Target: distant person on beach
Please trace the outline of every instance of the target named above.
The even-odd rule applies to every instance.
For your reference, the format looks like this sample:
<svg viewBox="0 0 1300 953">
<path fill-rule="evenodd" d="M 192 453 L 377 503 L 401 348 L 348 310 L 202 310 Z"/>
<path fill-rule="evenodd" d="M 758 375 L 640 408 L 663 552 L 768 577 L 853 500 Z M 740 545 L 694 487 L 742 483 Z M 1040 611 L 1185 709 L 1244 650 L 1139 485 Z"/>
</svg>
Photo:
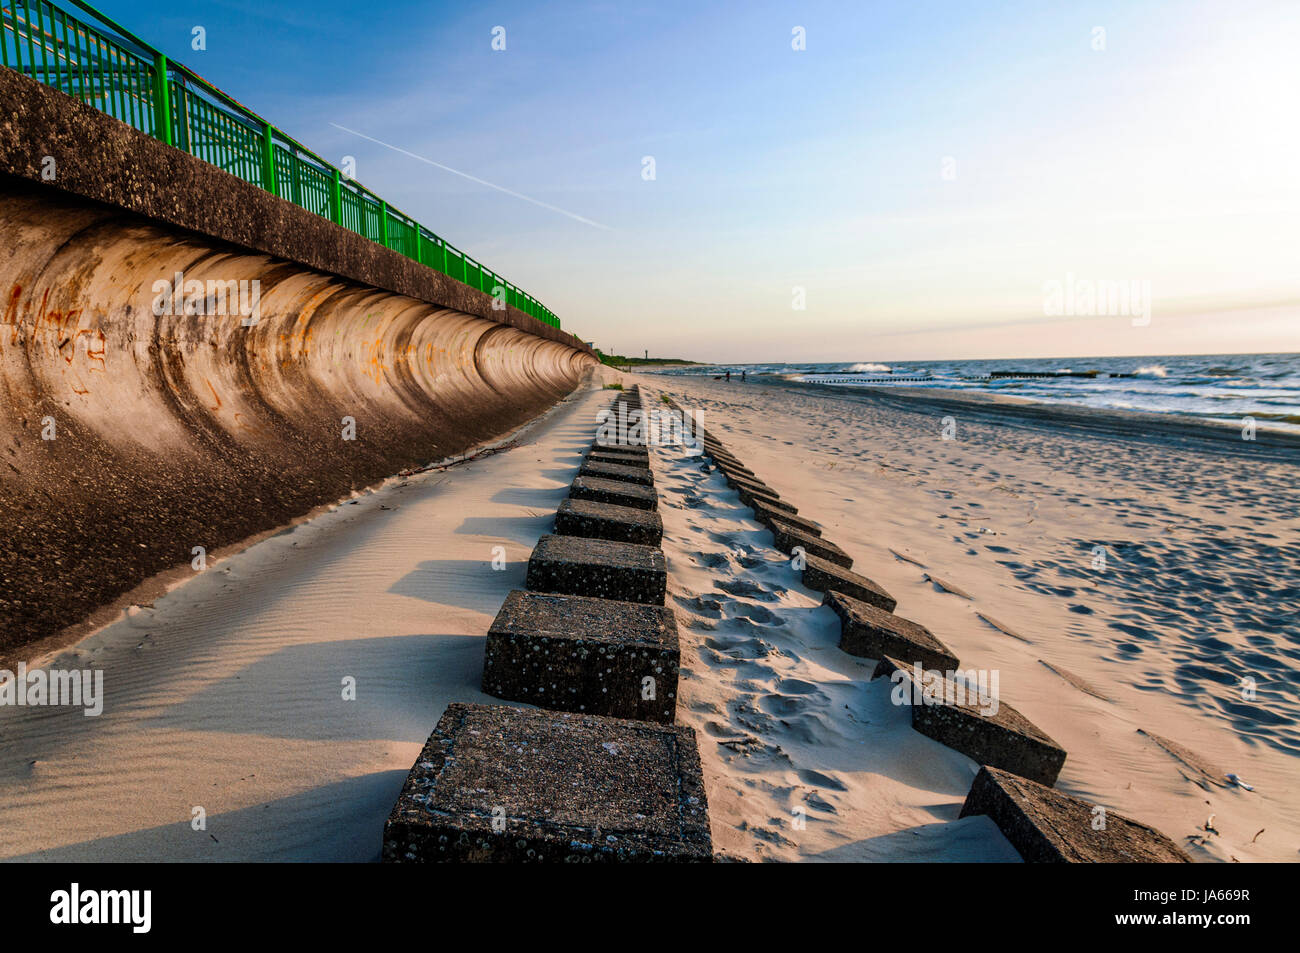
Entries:
<svg viewBox="0 0 1300 953">
<path fill-rule="evenodd" d="M 745 382 L 746 378 L 746 371 L 742 370 L 741 379 L 742 382 Z"/>
<path fill-rule="evenodd" d="M 728 383 L 730 380 L 731 375 L 729 369 L 725 374 L 725 378 Z"/>
</svg>

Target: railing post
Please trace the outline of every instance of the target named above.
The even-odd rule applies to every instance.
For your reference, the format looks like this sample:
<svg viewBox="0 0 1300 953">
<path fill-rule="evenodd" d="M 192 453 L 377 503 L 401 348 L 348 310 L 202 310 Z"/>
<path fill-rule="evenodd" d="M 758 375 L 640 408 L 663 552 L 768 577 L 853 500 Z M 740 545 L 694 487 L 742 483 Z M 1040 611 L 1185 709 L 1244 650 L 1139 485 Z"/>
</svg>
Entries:
<svg viewBox="0 0 1300 953">
<path fill-rule="evenodd" d="M 168 81 L 168 59 L 163 53 L 156 53 L 154 64 L 154 114 L 155 136 L 168 145 L 174 145 L 174 139 L 172 130 L 170 100 L 170 89 Z"/>
<path fill-rule="evenodd" d="M 263 185 L 264 189 L 274 195 L 278 195 L 278 185 L 275 166 L 274 147 L 272 135 L 273 127 L 268 123 L 263 123 L 262 142 Z"/>
<path fill-rule="evenodd" d="M 341 173 L 337 168 L 332 170 L 333 176 L 331 195 L 331 216 L 334 222 L 339 225 L 343 225 L 342 204 Z"/>
<path fill-rule="evenodd" d="M 388 207 L 386 201 L 380 199 L 380 204 L 381 244 L 386 248 L 390 247 L 389 242 L 388 213 Z"/>
</svg>

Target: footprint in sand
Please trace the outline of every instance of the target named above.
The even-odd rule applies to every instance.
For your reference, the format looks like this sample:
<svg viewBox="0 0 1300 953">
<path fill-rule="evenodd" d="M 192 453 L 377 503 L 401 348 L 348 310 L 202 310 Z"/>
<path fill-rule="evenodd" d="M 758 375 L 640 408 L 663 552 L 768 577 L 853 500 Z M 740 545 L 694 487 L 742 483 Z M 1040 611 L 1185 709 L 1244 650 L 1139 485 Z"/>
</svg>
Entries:
<svg viewBox="0 0 1300 953">
<path fill-rule="evenodd" d="M 837 809 L 830 803 L 822 798 L 816 791 L 811 791 L 803 797 L 803 803 L 811 809 L 821 813 L 838 814 Z"/>
<path fill-rule="evenodd" d="M 839 791 L 847 791 L 847 787 L 836 779 L 817 771 L 809 769 L 798 769 L 797 774 L 804 783 L 817 787 Z"/>
<path fill-rule="evenodd" d="M 778 691 L 786 695 L 801 695 L 816 696 L 825 700 L 826 695 L 817 685 L 801 679 L 791 678 L 786 678 L 778 681 L 775 686 Z"/>
<path fill-rule="evenodd" d="M 740 603 L 732 604 L 732 611 L 738 616 L 744 616 L 756 623 L 774 626 L 784 626 L 786 623 L 785 619 L 777 615 L 763 605 L 751 605 Z"/>
<path fill-rule="evenodd" d="M 779 600 L 779 595 L 748 579 L 722 579 L 714 581 L 717 588 L 732 596 L 755 599 L 762 602 L 775 602 Z"/>
<path fill-rule="evenodd" d="M 729 637 L 725 635 L 717 635 L 705 639 L 705 645 L 714 650 L 735 659 L 754 660 L 765 658 L 777 651 L 772 646 L 760 639 L 752 637 Z"/>
<path fill-rule="evenodd" d="M 762 840 L 780 847 L 795 847 L 795 843 L 784 836 L 777 831 L 769 828 L 757 826 L 751 826 L 748 821 L 742 821 L 738 826 L 738 830 L 745 831 Z"/>
<path fill-rule="evenodd" d="M 723 615 L 723 604 L 717 600 L 697 595 L 693 596 L 686 596 L 673 594 L 673 598 L 683 609 L 715 619 L 721 619 Z"/>
</svg>

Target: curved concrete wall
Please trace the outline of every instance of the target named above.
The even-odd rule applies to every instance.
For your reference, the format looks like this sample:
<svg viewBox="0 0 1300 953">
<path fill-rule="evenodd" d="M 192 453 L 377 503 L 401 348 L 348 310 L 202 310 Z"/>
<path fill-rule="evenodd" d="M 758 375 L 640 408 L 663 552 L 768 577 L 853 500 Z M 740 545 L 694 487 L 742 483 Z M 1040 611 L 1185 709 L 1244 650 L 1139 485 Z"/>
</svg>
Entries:
<svg viewBox="0 0 1300 953">
<path fill-rule="evenodd" d="M 265 255 L 15 178 L 0 176 L 0 519 L 0 654 L 57 632 L 162 570 L 187 563 L 194 545 L 212 551 L 277 525 L 399 470 L 457 453 L 525 422 L 572 390 L 595 358 L 565 342 Z M 239 315 L 154 314 L 154 282 L 180 271 L 187 280 L 260 281 L 260 320 L 247 328 Z M 345 417 L 355 420 L 355 440 L 344 439 Z"/>
</svg>

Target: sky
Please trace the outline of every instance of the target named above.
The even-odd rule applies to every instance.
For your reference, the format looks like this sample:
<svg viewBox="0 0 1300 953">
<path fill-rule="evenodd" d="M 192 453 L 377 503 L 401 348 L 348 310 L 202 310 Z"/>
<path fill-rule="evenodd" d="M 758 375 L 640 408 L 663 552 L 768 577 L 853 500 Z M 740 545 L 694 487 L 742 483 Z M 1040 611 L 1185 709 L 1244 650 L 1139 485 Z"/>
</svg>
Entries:
<svg viewBox="0 0 1300 953">
<path fill-rule="evenodd" d="M 573 332 L 608 352 L 719 361 L 848 361 L 1300 351 L 1300 2 L 1243 0 L 1155 2 L 706 2 L 474 3 L 411 2 L 278 4 L 256 0 L 100 0 L 100 9 L 337 165 L 352 156 L 359 182 L 547 304 Z M 1135 291 L 1129 308 L 1088 301 L 1086 288 L 1104 281 Z M 1076 292 L 1071 314 L 1052 304 L 1066 287 Z M 205 29 L 206 50 L 192 49 L 195 26 Z M 493 50 L 495 27 L 504 27 L 505 50 Z"/>
</svg>

